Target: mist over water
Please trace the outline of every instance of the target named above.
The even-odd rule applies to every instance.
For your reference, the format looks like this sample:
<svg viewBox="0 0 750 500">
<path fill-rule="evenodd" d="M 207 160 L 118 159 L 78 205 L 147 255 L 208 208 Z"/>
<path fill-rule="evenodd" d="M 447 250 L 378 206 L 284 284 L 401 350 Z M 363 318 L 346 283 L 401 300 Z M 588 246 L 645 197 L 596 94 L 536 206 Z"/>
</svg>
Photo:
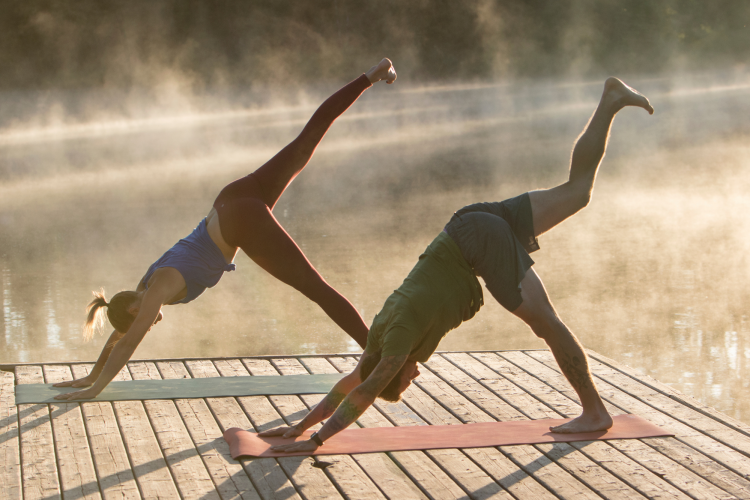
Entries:
<svg viewBox="0 0 750 500">
<path fill-rule="evenodd" d="M 657 114 L 633 108 L 619 113 L 589 207 L 540 238 L 541 250 L 531 255 L 558 313 L 588 348 L 625 363 L 734 416 L 750 422 L 747 372 L 750 361 L 750 319 L 747 315 L 750 242 L 750 142 L 750 75 L 735 71 L 731 75 L 625 80 L 649 96 Z M 0 363 L 94 360 L 103 346 L 102 336 L 84 344 L 80 329 L 92 291 L 104 286 L 108 298 L 121 289 L 133 289 L 152 262 L 199 223 L 224 184 L 253 171 L 295 136 L 320 102 L 337 87 L 276 88 L 272 94 L 241 93 L 193 99 L 181 106 L 146 107 L 136 119 L 127 113 L 83 119 L 35 119 L 33 112 L 0 128 L 0 282 L 3 306 L 0 324 Z M 566 181 L 570 148 L 597 104 L 603 79 L 419 86 L 400 80 L 395 86 L 376 85 L 336 122 L 309 165 L 284 194 L 273 212 L 324 277 L 355 304 L 369 324 L 391 291 L 398 287 L 420 254 L 458 208 L 477 201 L 494 201 Z M 358 352 L 357 346 L 312 302 L 268 275 L 240 252 L 236 269 L 193 303 L 164 308 L 165 320 L 148 333 L 135 358 Z M 486 304 L 477 316 L 443 339 L 440 350 L 512 349 L 545 347 L 524 324 L 499 306 L 485 289 Z M 92 110 L 104 96 L 93 94 L 73 96 Z M 108 95 L 107 110 L 119 105 Z M 45 99 L 28 91 L 26 100 Z"/>
</svg>

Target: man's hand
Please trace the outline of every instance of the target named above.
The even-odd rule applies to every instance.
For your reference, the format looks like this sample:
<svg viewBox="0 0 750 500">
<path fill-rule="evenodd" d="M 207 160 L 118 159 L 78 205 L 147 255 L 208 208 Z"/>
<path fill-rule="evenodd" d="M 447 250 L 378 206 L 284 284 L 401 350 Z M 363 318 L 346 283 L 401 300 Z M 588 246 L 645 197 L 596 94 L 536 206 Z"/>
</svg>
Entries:
<svg viewBox="0 0 750 500">
<path fill-rule="evenodd" d="M 96 380 L 96 378 L 91 379 L 87 376 L 80 379 L 68 381 L 65 381 L 53 384 L 53 387 L 87 387 L 93 385 Z"/>
<path fill-rule="evenodd" d="M 272 446 L 270 449 L 273 451 L 290 453 L 295 452 L 308 452 L 312 453 L 319 447 L 314 441 L 310 440 L 306 440 L 288 444 Z"/>
<path fill-rule="evenodd" d="M 284 438 L 293 438 L 301 435 L 304 432 L 296 426 L 280 426 L 275 428 L 271 429 L 258 433 L 258 437 L 268 437 L 281 436 Z"/>
<path fill-rule="evenodd" d="M 99 393 L 99 391 L 95 391 L 92 387 L 84 390 L 68 393 L 56 395 L 54 399 L 59 400 L 67 400 L 71 401 L 73 400 L 88 399 L 92 399 L 96 397 Z"/>
</svg>

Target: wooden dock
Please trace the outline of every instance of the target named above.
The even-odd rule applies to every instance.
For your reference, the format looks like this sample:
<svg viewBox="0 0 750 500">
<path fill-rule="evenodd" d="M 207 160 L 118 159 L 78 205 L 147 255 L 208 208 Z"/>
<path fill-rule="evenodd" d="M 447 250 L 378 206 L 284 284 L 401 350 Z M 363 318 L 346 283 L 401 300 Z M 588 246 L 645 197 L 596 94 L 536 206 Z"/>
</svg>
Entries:
<svg viewBox="0 0 750 500">
<path fill-rule="evenodd" d="M 593 374 L 612 414 L 635 413 L 674 433 L 676 437 L 386 453 L 233 461 L 221 435 L 230 426 L 259 430 L 297 421 L 324 396 L 262 396 L 90 403 L 32 404 L 14 406 L 14 384 L 49 383 L 85 376 L 91 364 L 22 364 L 0 370 L 0 499 L 186 498 L 193 499 L 436 498 L 568 499 L 633 498 L 706 499 L 750 498 L 750 427 L 611 360 L 590 351 Z M 547 351 L 441 352 L 424 365 L 421 375 L 399 404 L 378 403 L 357 422 L 361 427 L 427 425 L 570 417 L 580 413 L 575 395 Z M 118 380 L 349 372 L 355 366 L 357 358 L 345 355 L 132 361 L 120 374 Z"/>
</svg>

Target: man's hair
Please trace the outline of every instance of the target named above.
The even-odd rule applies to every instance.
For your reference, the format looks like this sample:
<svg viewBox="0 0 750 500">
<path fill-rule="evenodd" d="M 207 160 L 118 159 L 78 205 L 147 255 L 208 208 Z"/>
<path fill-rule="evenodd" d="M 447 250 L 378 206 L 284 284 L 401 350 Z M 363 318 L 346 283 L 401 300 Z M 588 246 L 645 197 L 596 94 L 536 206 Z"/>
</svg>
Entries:
<svg viewBox="0 0 750 500">
<path fill-rule="evenodd" d="M 403 368 L 402 368 L 381 392 L 378 397 L 383 400 L 395 403 L 400 401 L 401 397 L 400 391 L 399 393 L 401 376 Z M 360 368 L 360 376 L 362 383 L 366 380 L 381 360 L 381 351 L 377 351 L 376 353 L 367 355 L 363 354 L 365 357 Z"/>
</svg>

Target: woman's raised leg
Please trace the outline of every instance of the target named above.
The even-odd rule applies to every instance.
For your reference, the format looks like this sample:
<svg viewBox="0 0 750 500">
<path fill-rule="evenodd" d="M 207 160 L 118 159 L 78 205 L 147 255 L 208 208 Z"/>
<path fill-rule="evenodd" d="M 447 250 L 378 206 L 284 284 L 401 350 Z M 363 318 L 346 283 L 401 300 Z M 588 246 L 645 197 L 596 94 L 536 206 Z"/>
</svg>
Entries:
<svg viewBox="0 0 750 500">
<path fill-rule="evenodd" d="M 396 78 L 396 74 L 390 59 L 384 58 L 380 63 L 358 78 L 345 86 L 328 98 L 316 111 L 298 136 L 271 159 L 252 174 L 260 186 L 263 201 L 272 209 L 285 189 L 298 174 L 302 171 L 311 158 L 318 145 L 334 121 L 350 107 L 366 89 L 376 82 L 384 80 L 391 84 Z"/>
<path fill-rule="evenodd" d="M 533 191 L 529 193 L 532 208 L 535 236 L 542 234 L 588 205 L 599 165 L 605 153 L 610 128 L 616 113 L 626 106 L 641 107 L 653 115 L 653 110 L 648 99 L 616 78 L 608 78 L 605 83 L 605 87 L 599 104 L 582 134 L 577 139 L 572 155 L 568 182 L 550 189 Z"/>
<path fill-rule="evenodd" d="M 368 328 L 361 316 L 351 303 L 323 279 L 293 240 L 273 216 L 272 209 L 287 186 L 306 165 L 331 124 L 372 84 L 382 80 L 392 84 L 397 77 L 390 59 L 383 59 L 379 64 L 329 97 L 317 110 L 298 137 L 252 174 L 230 184 L 224 188 L 214 204 L 219 214 L 222 237 L 229 245 L 240 248 L 262 268 L 281 281 L 295 288 L 320 306 L 326 314 L 363 348 L 366 344 Z"/>
</svg>

